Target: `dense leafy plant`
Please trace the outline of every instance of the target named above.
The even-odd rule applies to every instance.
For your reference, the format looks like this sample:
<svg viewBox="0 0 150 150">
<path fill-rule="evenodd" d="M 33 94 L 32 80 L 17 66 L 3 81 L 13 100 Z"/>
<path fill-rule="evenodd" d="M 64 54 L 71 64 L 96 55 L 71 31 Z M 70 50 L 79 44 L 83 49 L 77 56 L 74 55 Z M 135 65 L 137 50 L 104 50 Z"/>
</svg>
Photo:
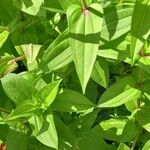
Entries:
<svg viewBox="0 0 150 150">
<path fill-rule="evenodd" d="M 4 0 L 0 0 L 0 81 L 0 150 L 50 150 L 54 149 L 65 150 L 139 150 L 150 150 L 150 49 L 150 0 Z"/>
</svg>

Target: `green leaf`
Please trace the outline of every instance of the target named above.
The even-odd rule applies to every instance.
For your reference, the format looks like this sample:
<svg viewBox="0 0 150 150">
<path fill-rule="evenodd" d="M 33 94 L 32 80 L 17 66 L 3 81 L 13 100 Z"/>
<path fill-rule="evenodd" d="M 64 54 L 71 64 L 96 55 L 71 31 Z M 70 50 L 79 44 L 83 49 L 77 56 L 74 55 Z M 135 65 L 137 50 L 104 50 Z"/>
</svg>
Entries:
<svg viewBox="0 0 150 150">
<path fill-rule="evenodd" d="M 131 76 L 127 76 L 129 77 L 126 77 L 122 79 L 113 85 L 104 92 L 100 98 L 98 106 L 102 108 L 103 107 L 116 107 L 121 105 L 129 101 L 131 101 L 135 99 L 138 99 L 141 95 L 141 91 L 137 89 L 136 88 L 136 83 L 135 79 Z"/>
<path fill-rule="evenodd" d="M 150 107 L 149 106 L 145 106 L 140 109 L 138 111 L 135 115 L 135 119 L 139 122 L 142 127 L 149 132 L 150 132 L 150 119 L 149 115 L 150 111 Z"/>
<path fill-rule="evenodd" d="M 67 65 L 73 61 L 72 55 L 70 47 L 68 48 L 59 55 L 56 57 L 51 61 L 47 64 L 47 65 L 50 71 L 51 70 L 52 71 L 57 70 Z"/>
<path fill-rule="evenodd" d="M 55 99 L 56 96 L 58 91 L 59 85 L 61 81 L 60 79 L 59 81 L 55 81 L 55 82 L 49 84 L 43 88 L 37 93 L 39 93 L 39 97 L 41 98 L 43 104 L 47 107 L 49 107 Z"/>
<path fill-rule="evenodd" d="M 133 64 L 138 57 L 138 54 L 139 52 L 142 48 L 145 42 L 145 41 L 148 37 L 150 33 L 150 16 L 149 18 L 150 10 L 150 0 L 136 0 L 134 9 L 132 18 L 131 33 L 131 56 L 132 62 Z"/>
<path fill-rule="evenodd" d="M 130 56 L 130 48 L 129 50 L 130 40 L 131 36 L 130 36 L 126 34 L 118 38 L 109 42 L 107 42 L 99 47 L 98 54 L 99 56 L 107 58 L 112 59 L 123 61 L 129 63 L 131 63 Z"/>
<path fill-rule="evenodd" d="M 20 55 L 24 54 L 27 60 L 27 64 L 29 72 L 30 71 L 36 69 L 37 69 L 38 66 L 37 63 L 36 59 L 38 54 L 41 47 L 41 45 L 29 44 L 28 45 L 24 45 L 18 46 L 15 47 Z"/>
<path fill-rule="evenodd" d="M 141 128 L 138 124 L 138 123 L 132 120 L 128 120 L 125 125 L 123 129 L 123 130 L 122 134 L 120 138 L 120 142 L 129 142 L 133 140 L 134 140 Z"/>
<path fill-rule="evenodd" d="M 36 15 L 39 11 L 41 6 L 44 2 L 44 0 L 30 0 L 26 1 L 22 0 L 13 0 L 14 5 L 19 9 L 26 13 L 30 14 L 31 15 Z"/>
<path fill-rule="evenodd" d="M 142 57 L 138 60 L 137 65 L 138 66 L 143 70 L 149 73 L 150 73 L 150 58 L 147 56 L 148 57 L 144 56 L 146 57 Z"/>
<path fill-rule="evenodd" d="M 55 39 L 47 49 L 44 54 L 42 58 L 42 60 L 40 64 L 40 69 L 41 69 L 45 71 L 57 70 L 58 69 L 62 67 L 71 62 L 72 62 L 72 55 L 69 43 L 69 40 L 68 31 L 66 30 Z"/>
<path fill-rule="evenodd" d="M 0 78 L 1 78 L 8 74 L 9 73 L 14 71 L 18 66 L 16 62 L 10 61 L 14 59 L 14 57 L 9 55 L 9 54 L 6 53 L 5 55 L 0 58 Z"/>
<path fill-rule="evenodd" d="M 55 116 L 54 118 L 55 124 L 57 131 L 59 139 L 59 142 L 61 142 L 65 145 L 67 145 L 68 142 L 70 145 L 74 145 L 76 142 L 75 143 L 76 139 L 76 138 L 71 129 L 59 118 L 57 117 L 59 116 Z"/>
<path fill-rule="evenodd" d="M 16 148 L 21 150 L 25 150 L 27 149 L 28 141 L 29 143 L 30 134 L 28 133 L 22 133 L 16 130 L 12 129 L 10 129 L 8 135 L 7 134 L 7 139 L 6 144 L 7 150 L 16 150 Z"/>
<path fill-rule="evenodd" d="M 39 115 L 34 115 L 36 116 L 33 116 L 28 120 L 32 128 L 33 125 L 32 131 L 33 131 L 32 135 L 33 133 L 33 136 L 37 136 L 41 129 L 43 124 L 43 117 Z"/>
<path fill-rule="evenodd" d="M 76 0 L 59 0 L 60 3 L 65 11 L 67 11 L 67 8 L 72 5 L 75 4 L 81 4 Z"/>
<path fill-rule="evenodd" d="M 102 25 L 103 19 L 103 10 L 100 4 L 95 3 L 90 5 L 88 9 L 83 9 L 79 6 L 77 5 L 73 5 L 69 7 L 67 11 L 67 15 L 69 27 L 70 39 L 69 37 L 71 49 L 77 73 L 82 87 L 83 93 L 85 93 L 85 90 L 89 79 L 91 75 L 92 71 L 96 58 L 98 50 L 100 33 Z"/>
<path fill-rule="evenodd" d="M 105 89 L 108 85 L 109 79 L 109 71 L 108 64 L 106 60 L 107 59 L 101 58 L 100 58 L 95 62 L 92 73 L 91 78 L 100 85 L 104 87 Z"/>
<path fill-rule="evenodd" d="M 79 146 L 78 146 L 80 150 L 99 150 L 101 148 L 103 150 L 109 150 L 108 146 L 104 140 L 103 139 L 93 135 L 93 136 L 92 138 L 90 134 L 89 138 L 88 136 L 80 139 L 79 142 Z"/>
<path fill-rule="evenodd" d="M 64 11 L 59 2 L 59 0 L 52 1 L 48 0 L 45 0 L 44 3 L 45 4 L 41 7 L 49 11 L 55 12 L 64 13 Z"/>
<path fill-rule="evenodd" d="M 43 125 L 41 129 L 36 138 L 42 143 L 47 146 L 50 147 L 57 149 L 58 147 L 58 139 L 56 130 L 53 118 L 53 115 L 52 114 L 48 114 L 46 117 L 46 118 L 43 123 Z"/>
<path fill-rule="evenodd" d="M 5 121 L 10 121 L 15 120 L 21 118 L 28 118 L 32 116 L 37 114 L 39 112 L 40 108 L 37 107 L 32 101 L 33 100 L 26 100 L 26 101 L 17 106 L 17 108 L 13 111 L 12 112 L 12 113 L 5 118 Z"/>
<path fill-rule="evenodd" d="M 25 79 L 19 75 L 17 74 L 11 74 L 13 73 L 6 75 L 5 77 L 1 79 L 2 85 L 5 92 L 12 101 L 18 105 L 19 104 L 25 100 L 30 99 L 31 97 L 31 83 L 29 82 Z"/>
<path fill-rule="evenodd" d="M 52 104 L 51 106 L 52 110 L 57 111 L 75 112 L 82 111 L 89 109 L 95 106 L 94 105 L 94 104 L 87 99 L 86 97 L 79 93 L 71 90 L 64 90 L 64 92 L 57 96 L 55 100 Z"/>
<path fill-rule="evenodd" d="M 0 134 L 1 132 L 0 137 L 0 141 L 3 140 L 1 141 L 6 141 L 7 136 L 9 131 L 9 126 L 6 124 L 0 124 Z"/>
<path fill-rule="evenodd" d="M 14 7 L 13 2 L 9 0 L 4 0 L 6 1 L 0 1 L 0 6 L 1 6 L 0 10 L 0 14 L 1 22 L 2 24 L 7 26 L 18 14 L 18 10 Z"/>
<path fill-rule="evenodd" d="M 9 34 L 10 33 L 6 30 L 5 30 L 1 32 L 0 35 L 0 48 L 1 48 L 7 39 Z"/>
<path fill-rule="evenodd" d="M 120 3 L 116 6 L 117 5 L 113 5 L 109 7 L 104 8 L 104 20 L 101 32 L 100 43 L 100 45 L 109 41 L 116 39 L 126 33 L 130 31 L 131 25 L 131 21 L 133 10 L 133 3 L 129 3 L 125 5 Z"/>
<path fill-rule="evenodd" d="M 149 142 L 148 140 L 142 149 L 143 150 L 149 150 L 150 148 L 150 139 Z"/>
<path fill-rule="evenodd" d="M 94 133 L 98 135 L 103 138 L 114 141 L 120 142 L 124 127 L 125 127 L 127 120 L 128 122 L 127 118 L 120 118 L 114 119 L 116 118 L 110 118 L 112 119 L 102 121 L 99 125 L 96 126 L 92 129 Z"/>
<path fill-rule="evenodd" d="M 122 143 L 121 142 L 117 150 L 130 150 L 130 149 L 126 144 Z"/>
</svg>

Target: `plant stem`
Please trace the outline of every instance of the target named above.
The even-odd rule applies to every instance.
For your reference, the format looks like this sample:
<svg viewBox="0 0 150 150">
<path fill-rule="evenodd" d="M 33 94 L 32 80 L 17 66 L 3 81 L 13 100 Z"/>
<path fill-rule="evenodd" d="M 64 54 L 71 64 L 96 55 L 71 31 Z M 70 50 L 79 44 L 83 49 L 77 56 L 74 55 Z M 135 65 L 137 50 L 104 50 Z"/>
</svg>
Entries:
<svg viewBox="0 0 150 150">
<path fill-rule="evenodd" d="M 87 9 L 88 8 L 86 0 L 81 0 L 81 2 L 83 9 Z"/>
<path fill-rule="evenodd" d="M 8 110 L 4 108 L 1 108 L 0 106 L 0 111 L 5 113 L 9 114 L 12 113 Z"/>
<path fill-rule="evenodd" d="M 25 59 L 27 57 L 24 55 L 17 57 L 9 61 L 9 63 L 11 63 L 19 61 Z"/>
<path fill-rule="evenodd" d="M 131 150 L 134 150 L 139 137 L 140 137 L 140 135 L 142 131 L 142 128 L 137 134 L 137 136 L 136 136 L 134 141 L 133 142 L 132 147 L 131 145 Z"/>
</svg>

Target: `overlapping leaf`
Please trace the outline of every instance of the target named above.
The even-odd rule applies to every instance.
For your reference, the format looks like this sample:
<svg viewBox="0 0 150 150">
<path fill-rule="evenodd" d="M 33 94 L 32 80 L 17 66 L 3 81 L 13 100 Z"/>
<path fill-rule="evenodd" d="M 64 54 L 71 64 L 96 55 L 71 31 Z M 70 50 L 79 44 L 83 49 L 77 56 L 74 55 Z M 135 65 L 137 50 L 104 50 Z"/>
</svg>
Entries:
<svg viewBox="0 0 150 150">
<path fill-rule="evenodd" d="M 90 78 L 94 63 L 96 59 L 99 43 L 99 39 L 102 26 L 103 18 L 103 10 L 101 5 L 95 3 L 90 5 L 88 9 L 83 9 L 79 6 L 77 5 L 73 5 L 68 8 L 67 13 L 69 27 L 70 39 L 70 44 L 74 62 L 79 79 L 82 87 L 83 93 L 85 93 L 85 91 L 89 78 Z"/>
</svg>

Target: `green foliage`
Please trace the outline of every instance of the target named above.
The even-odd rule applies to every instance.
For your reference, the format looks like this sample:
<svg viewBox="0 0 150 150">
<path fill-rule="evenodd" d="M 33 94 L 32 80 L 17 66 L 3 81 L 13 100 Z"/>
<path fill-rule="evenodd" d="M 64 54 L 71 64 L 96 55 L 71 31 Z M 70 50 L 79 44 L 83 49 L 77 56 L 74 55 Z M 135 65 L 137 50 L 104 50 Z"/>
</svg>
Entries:
<svg viewBox="0 0 150 150">
<path fill-rule="evenodd" d="M 0 149 L 15 150 L 77 150 L 149 150 L 150 146 L 150 63 L 150 0 L 8 0 L 2 1 L 0 1 Z"/>
</svg>

